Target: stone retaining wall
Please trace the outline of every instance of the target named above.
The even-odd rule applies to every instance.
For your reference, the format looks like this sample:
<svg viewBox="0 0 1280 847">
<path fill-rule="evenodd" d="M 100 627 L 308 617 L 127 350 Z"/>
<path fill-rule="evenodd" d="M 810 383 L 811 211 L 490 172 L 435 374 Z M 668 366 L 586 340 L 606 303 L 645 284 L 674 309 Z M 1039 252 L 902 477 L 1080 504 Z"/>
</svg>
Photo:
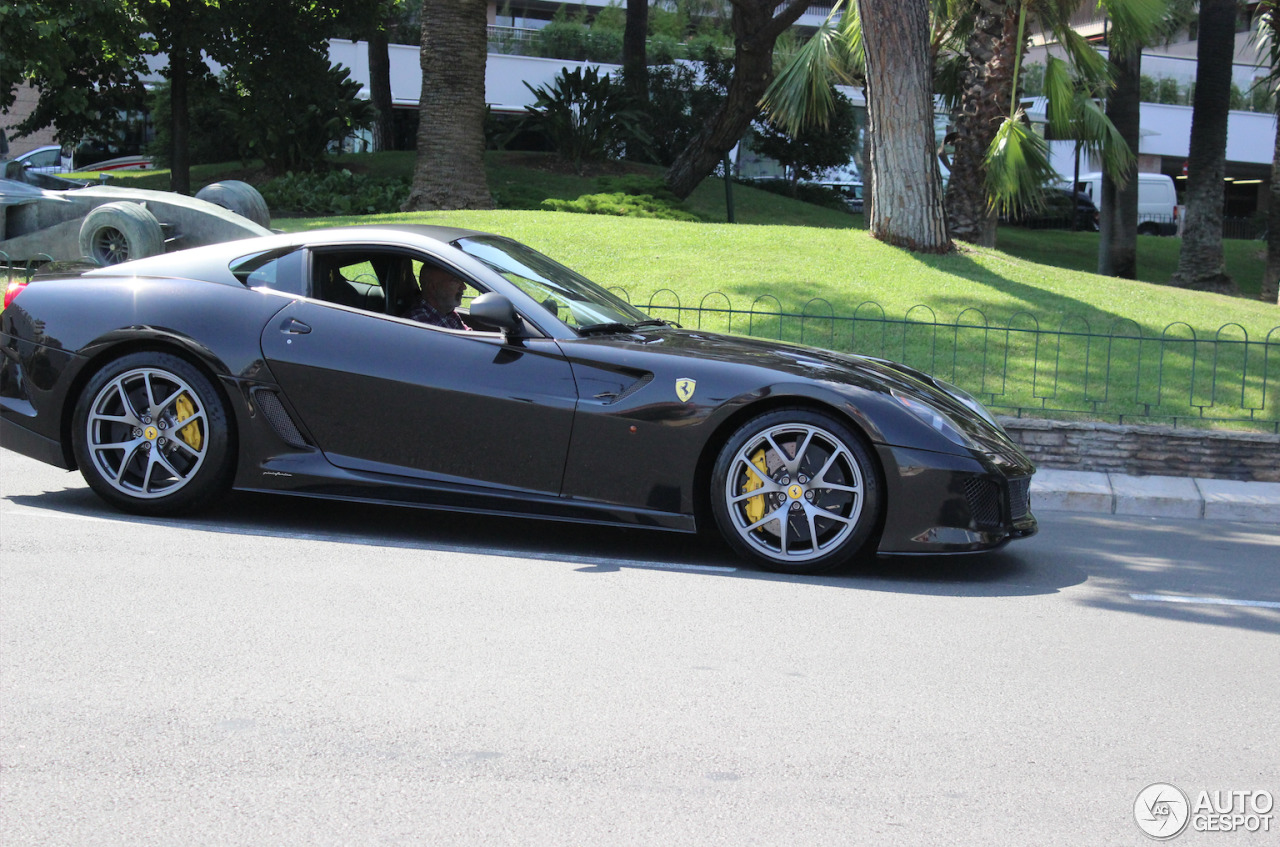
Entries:
<svg viewBox="0 0 1280 847">
<path fill-rule="evenodd" d="M 1024 419 L 1004 417 L 1000 419 L 1011 437 L 1039 467 L 1129 474 L 1280 482 L 1280 435 L 1219 431 L 1176 429 L 1162 426 L 1105 424 Z"/>
</svg>

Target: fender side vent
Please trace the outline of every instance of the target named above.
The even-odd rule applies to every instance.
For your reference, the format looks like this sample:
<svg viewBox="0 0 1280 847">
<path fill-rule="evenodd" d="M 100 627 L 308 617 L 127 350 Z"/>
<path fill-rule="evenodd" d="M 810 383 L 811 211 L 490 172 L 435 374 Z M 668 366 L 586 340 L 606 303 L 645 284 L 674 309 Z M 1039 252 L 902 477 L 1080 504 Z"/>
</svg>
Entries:
<svg viewBox="0 0 1280 847">
<path fill-rule="evenodd" d="M 303 448 L 310 446 L 293 420 L 282 404 L 275 392 L 267 390 L 258 390 L 253 392 L 253 398 L 257 401 L 259 409 L 273 429 L 285 443 L 292 447 Z"/>
<path fill-rule="evenodd" d="M 645 373 L 608 403 L 613 404 L 621 401 L 632 395 L 650 383 L 654 378 L 652 373 Z"/>
</svg>

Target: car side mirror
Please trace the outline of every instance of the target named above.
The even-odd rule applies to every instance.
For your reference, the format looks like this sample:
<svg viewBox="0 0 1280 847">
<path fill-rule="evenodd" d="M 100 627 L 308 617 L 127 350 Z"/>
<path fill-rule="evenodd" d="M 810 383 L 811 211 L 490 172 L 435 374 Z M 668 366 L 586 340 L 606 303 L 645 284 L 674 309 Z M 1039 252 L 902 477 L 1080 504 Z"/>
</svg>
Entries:
<svg viewBox="0 0 1280 847">
<path fill-rule="evenodd" d="M 514 306 L 506 296 L 496 292 L 486 292 L 474 298 L 469 305 L 468 314 L 470 318 L 479 323 L 493 327 L 512 335 L 519 335 L 524 324 Z"/>
</svg>

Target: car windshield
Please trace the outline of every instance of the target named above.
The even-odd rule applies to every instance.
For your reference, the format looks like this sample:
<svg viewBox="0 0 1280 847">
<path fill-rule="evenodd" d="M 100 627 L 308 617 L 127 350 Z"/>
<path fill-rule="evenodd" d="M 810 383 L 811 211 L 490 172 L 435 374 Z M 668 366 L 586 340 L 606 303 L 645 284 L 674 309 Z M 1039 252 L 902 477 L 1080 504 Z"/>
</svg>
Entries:
<svg viewBox="0 0 1280 847">
<path fill-rule="evenodd" d="M 567 324 L 582 331 L 606 329 L 625 329 L 660 323 L 600 286 L 572 270 L 526 246 L 506 238 L 481 236 L 460 239 L 454 244 L 469 255 L 484 263 L 538 302 L 549 312 Z"/>
</svg>

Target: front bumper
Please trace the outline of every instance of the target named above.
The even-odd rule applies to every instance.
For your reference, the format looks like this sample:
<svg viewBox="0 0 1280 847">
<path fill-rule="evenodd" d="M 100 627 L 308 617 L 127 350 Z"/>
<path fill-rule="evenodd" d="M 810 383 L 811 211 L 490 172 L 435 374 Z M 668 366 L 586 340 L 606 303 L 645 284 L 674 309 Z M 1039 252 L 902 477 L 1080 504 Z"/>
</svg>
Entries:
<svg viewBox="0 0 1280 847">
<path fill-rule="evenodd" d="M 1008 457 L 963 456 L 880 444 L 878 451 L 887 483 L 885 521 L 878 552 L 882 554 L 903 555 L 978 552 L 998 548 L 1009 541 L 1034 535 L 1039 528 L 1030 504 L 1030 480 L 1035 468 L 1027 461 L 1010 461 Z"/>
</svg>

